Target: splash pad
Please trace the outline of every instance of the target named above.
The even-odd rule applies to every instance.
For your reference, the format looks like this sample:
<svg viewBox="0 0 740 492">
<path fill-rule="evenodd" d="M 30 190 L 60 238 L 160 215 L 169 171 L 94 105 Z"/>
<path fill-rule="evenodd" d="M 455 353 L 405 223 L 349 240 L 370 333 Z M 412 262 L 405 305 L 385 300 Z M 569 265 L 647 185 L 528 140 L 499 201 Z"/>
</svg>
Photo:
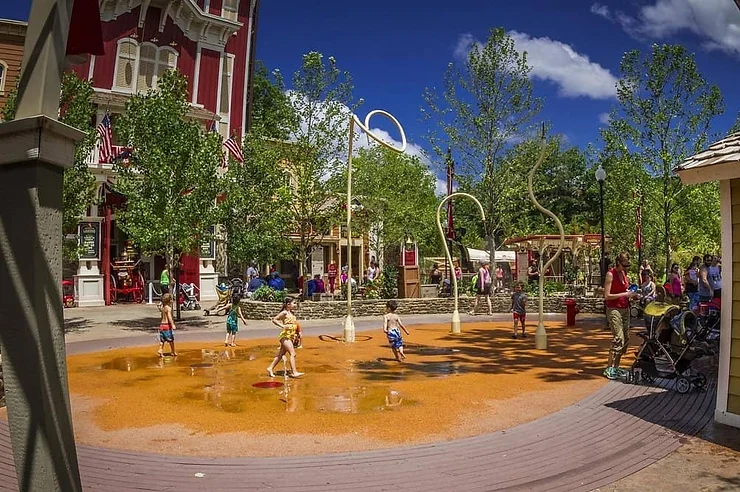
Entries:
<svg viewBox="0 0 740 492">
<path fill-rule="evenodd" d="M 256 456 L 352 451 L 436 441 L 496 431 L 545 415 L 582 399 L 605 383 L 600 375 L 611 337 L 598 328 L 566 329 L 553 324 L 549 351 L 535 351 L 532 339 L 511 340 L 509 323 L 465 323 L 463 335 L 451 335 L 447 324 L 410 326 L 411 335 L 406 337 L 406 363 L 396 363 L 380 329 L 362 334 L 373 338 L 361 344 L 323 343 L 316 337 L 304 337 L 303 348 L 297 351 L 297 366 L 307 374 L 299 379 L 287 378 L 282 362 L 271 379 L 264 370 L 279 349 L 276 339 L 240 340 L 237 348 L 225 348 L 216 343 L 178 343 L 178 357 L 157 358 L 156 347 L 135 347 L 68 357 L 68 365 L 76 432 L 83 443 L 134 450 L 201 455 Z"/>
</svg>

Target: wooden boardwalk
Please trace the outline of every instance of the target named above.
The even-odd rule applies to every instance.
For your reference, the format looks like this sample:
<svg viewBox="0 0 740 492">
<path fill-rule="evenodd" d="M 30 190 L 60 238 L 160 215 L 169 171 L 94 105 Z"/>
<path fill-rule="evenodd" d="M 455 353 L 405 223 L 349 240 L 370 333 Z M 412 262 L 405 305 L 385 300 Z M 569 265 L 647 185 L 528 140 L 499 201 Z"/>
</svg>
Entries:
<svg viewBox="0 0 740 492">
<path fill-rule="evenodd" d="M 560 492 L 589 491 L 613 482 L 644 468 L 679 448 L 686 437 L 700 431 L 712 418 L 716 388 L 712 382 L 706 391 L 682 395 L 666 389 L 610 382 L 604 388 L 576 404 L 538 420 L 501 432 L 447 442 L 367 452 L 279 458 L 206 458 L 169 456 L 121 451 L 79 445 L 78 450 L 83 485 L 86 491 L 126 492 L 131 491 L 314 491 L 318 492 L 383 491 L 537 491 Z M 0 420 L 0 490 L 17 490 L 7 423 Z"/>
</svg>

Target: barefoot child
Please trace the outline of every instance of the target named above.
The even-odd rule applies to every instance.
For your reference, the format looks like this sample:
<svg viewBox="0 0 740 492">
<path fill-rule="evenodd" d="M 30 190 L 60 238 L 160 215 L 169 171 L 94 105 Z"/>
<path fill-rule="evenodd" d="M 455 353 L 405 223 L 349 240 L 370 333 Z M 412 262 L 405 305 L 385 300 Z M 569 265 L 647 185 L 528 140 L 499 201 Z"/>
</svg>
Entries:
<svg viewBox="0 0 740 492">
<path fill-rule="evenodd" d="M 301 376 L 305 373 L 298 372 L 296 368 L 296 355 L 294 345 L 298 329 L 298 324 L 294 312 L 297 306 L 295 300 L 291 297 L 286 297 L 283 303 L 283 308 L 279 314 L 271 320 L 274 324 L 282 329 L 279 336 L 280 346 L 279 352 L 267 369 L 268 377 L 275 377 L 273 371 L 275 367 L 286 353 L 290 356 L 290 372 L 288 376 L 296 378 Z"/>
<path fill-rule="evenodd" d="M 384 316 L 384 325 L 383 330 L 387 337 L 395 358 L 399 361 L 405 360 L 406 357 L 403 350 L 403 340 L 401 330 L 408 335 L 409 333 L 395 312 L 397 308 L 397 302 L 394 300 L 389 300 L 386 305 L 386 313 Z"/>
<path fill-rule="evenodd" d="M 240 302 L 242 297 L 238 294 L 233 294 L 230 304 L 227 304 L 223 309 L 228 311 L 226 323 L 227 331 L 225 342 L 225 346 L 237 347 L 235 341 L 238 330 L 238 319 L 241 319 L 246 326 L 247 322 L 241 310 Z"/>
<path fill-rule="evenodd" d="M 172 356 L 178 356 L 175 349 L 174 336 L 173 332 L 176 328 L 172 315 L 172 309 L 171 305 L 172 301 L 172 295 L 168 293 L 164 293 L 161 300 L 162 304 L 160 308 L 161 313 L 161 317 L 159 329 L 160 345 L 158 352 L 159 357 L 163 357 L 163 351 L 164 343 L 168 342 L 170 347 Z"/>
<path fill-rule="evenodd" d="M 512 337 L 516 339 L 518 338 L 517 333 L 517 321 L 519 321 L 521 326 L 521 334 L 522 338 L 526 338 L 525 328 L 527 295 L 523 291 L 523 285 L 521 282 L 517 282 L 514 288 L 515 290 L 512 296 L 513 329 L 513 333 Z"/>
</svg>

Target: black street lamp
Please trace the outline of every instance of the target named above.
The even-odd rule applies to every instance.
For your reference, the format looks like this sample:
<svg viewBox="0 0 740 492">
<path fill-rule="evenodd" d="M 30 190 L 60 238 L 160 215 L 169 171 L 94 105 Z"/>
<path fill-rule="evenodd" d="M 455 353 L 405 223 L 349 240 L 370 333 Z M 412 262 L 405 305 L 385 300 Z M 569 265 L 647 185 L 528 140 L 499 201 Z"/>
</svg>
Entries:
<svg viewBox="0 0 740 492">
<path fill-rule="evenodd" d="M 600 265 L 600 284 L 603 288 L 604 282 L 606 264 L 605 263 L 605 243 L 604 220 L 604 184 L 607 174 L 600 164 L 599 165 L 595 173 L 595 177 L 599 184 L 600 194 L 600 211 L 601 233 L 601 242 Z"/>
</svg>

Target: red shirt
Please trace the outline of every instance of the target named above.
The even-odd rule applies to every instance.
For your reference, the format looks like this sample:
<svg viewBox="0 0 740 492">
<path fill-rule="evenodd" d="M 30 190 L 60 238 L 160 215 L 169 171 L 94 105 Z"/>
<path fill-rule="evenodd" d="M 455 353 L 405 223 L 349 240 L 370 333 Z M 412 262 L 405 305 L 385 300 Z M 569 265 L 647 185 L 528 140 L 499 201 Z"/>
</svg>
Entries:
<svg viewBox="0 0 740 492">
<path fill-rule="evenodd" d="M 625 273 L 616 271 L 617 269 L 613 268 L 609 270 L 613 277 L 609 294 L 618 294 L 626 292 L 628 287 L 628 281 Z M 629 301 L 627 297 L 621 297 L 617 299 L 606 300 L 606 306 L 610 308 L 616 308 L 625 309 L 629 307 Z"/>
</svg>

